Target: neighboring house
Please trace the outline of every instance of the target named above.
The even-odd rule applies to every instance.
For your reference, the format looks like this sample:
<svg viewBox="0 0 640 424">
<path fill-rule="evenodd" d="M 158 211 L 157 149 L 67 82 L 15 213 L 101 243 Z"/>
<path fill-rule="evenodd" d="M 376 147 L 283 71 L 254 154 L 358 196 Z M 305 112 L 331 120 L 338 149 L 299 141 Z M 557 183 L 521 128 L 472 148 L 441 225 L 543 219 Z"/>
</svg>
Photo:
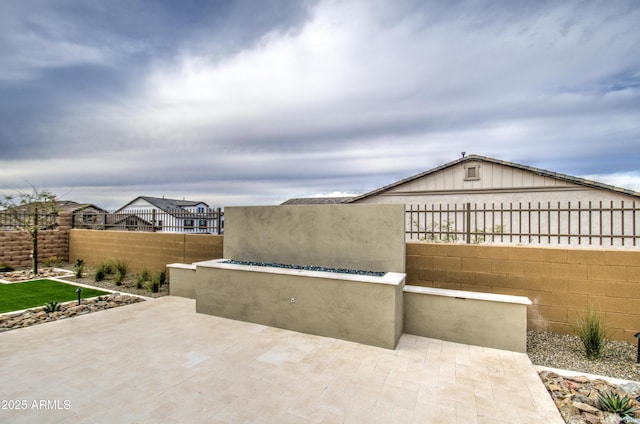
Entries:
<svg viewBox="0 0 640 424">
<path fill-rule="evenodd" d="M 107 211 L 100 207 L 93 204 L 85 203 L 79 203 L 74 201 L 66 200 L 57 200 L 56 205 L 57 209 L 61 211 L 72 212 L 81 212 L 79 211 L 90 213 L 104 213 Z"/>
<path fill-rule="evenodd" d="M 55 208 L 51 208 L 49 212 L 40 207 L 39 209 L 39 229 L 55 229 L 58 225 L 56 212 L 71 212 L 75 221 L 78 225 L 76 228 L 87 228 L 81 224 L 85 223 L 89 225 L 96 222 L 99 216 L 104 217 L 105 210 L 93 204 L 82 204 L 74 201 L 66 200 L 55 200 Z M 14 229 L 20 226 L 16 220 L 9 214 L 1 214 L 0 221 L 0 228 L 5 230 Z M 24 214 L 33 209 L 32 205 L 23 205 L 15 208 L 18 214 Z"/>
<path fill-rule="evenodd" d="M 218 233 L 217 223 L 218 215 L 216 211 L 211 209 L 205 202 L 199 201 L 182 200 L 144 196 L 139 196 L 109 216 L 109 229 L 118 229 L 167 232 Z"/>
<path fill-rule="evenodd" d="M 406 227 L 408 240 L 416 240 L 479 243 L 489 242 L 498 243 L 640 247 L 640 193 L 581 178 L 515 163 L 477 155 L 469 155 L 429 170 L 352 198 L 324 199 L 320 198 L 290 199 L 285 204 L 348 203 L 399 203 L 407 205 Z"/>
<path fill-rule="evenodd" d="M 74 228 L 90 228 L 101 222 L 104 222 L 104 218 L 108 211 L 93 204 L 82 204 L 74 201 L 64 200 L 60 200 L 56 202 L 57 209 L 61 211 L 71 212 L 73 215 L 73 224 Z"/>
<path fill-rule="evenodd" d="M 324 204 L 336 204 L 349 203 L 354 197 L 348 197 L 323 197 L 301 198 L 293 198 L 286 201 L 280 205 L 301 205 Z"/>
<path fill-rule="evenodd" d="M 577 203 L 621 201 L 629 201 L 640 200 L 640 193 L 576 177 L 519 164 L 477 155 L 469 155 L 427 171 L 393 183 L 356 197 L 351 202 L 356 203 L 450 204 L 471 202 L 476 204 L 509 203 L 568 202 Z"/>
<path fill-rule="evenodd" d="M 640 246 L 640 193 L 581 178 L 533 167 L 477 155 L 469 155 L 430 170 L 393 183 L 356 197 L 349 203 L 402 203 L 406 205 L 408 238 L 442 241 L 495 242 L 570 245 L 574 244 Z"/>
</svg>

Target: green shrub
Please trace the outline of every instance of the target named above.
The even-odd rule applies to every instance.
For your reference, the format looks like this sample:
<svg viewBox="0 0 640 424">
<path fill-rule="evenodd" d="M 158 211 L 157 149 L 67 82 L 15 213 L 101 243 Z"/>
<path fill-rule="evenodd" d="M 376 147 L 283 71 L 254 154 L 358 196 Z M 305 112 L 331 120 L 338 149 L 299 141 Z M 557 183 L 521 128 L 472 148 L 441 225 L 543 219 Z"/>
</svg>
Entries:
<svg viewBox="0 0 640 424">
<path fill-rule="evenodd" d="M 46 258 L 43 262 L 46 267 L 59 267 L 63 264 L 63 259 L 57 256 L 53 256 Z"/>
<path fill-rule="evenodd" d="M 101 267 L 103 268 L 105 275 L 110 275 L 113 273 L 114 267 L 114 266 L 111 260 L 106 260 L 102 262 Z"/>
<path fill-rule="evenodd" d="M 151 279 L 151 275 L 148 269 L 145 267 L 138 276 L 136 280 L 136 288 L 141 289 L 144 287 L 144 283 L 150 281 Z"/>
<path fill-rule="evenodd" d="M 584 348 L 586 357 L 589 359 L 597 359 L 601 356 L 605 341 L 606 335 L 604 325 L 598 313 L 590 305 L 589 309 L 584 316 L 577 320 L 575 324 L 575 330 Z"/>
<path fill-rule="evenodd" d="M 148 286 L 148 287 L 153 293 L 157 293 L 162 285 L 165 284 L 166 280 L 166 273 L 162 271 L 154 275 Z"/>
<path fill-rule="evenodd" d="M 621 398 L 618 393 L 612 392 L 614 393 L 599 394 L 599 402 L 602 410 L 605 411 L 619 414 L 621 416 L 629 416 L 633 415 L 635 411 L 631 403 L 631 399 L 626 396 Z"/>
<path fill-rule="evenodd" d="M 156 278 L 155 278 L 151 281 L 149 281 L 148 285 L 149 291 L 150 289 L 152 293 L 158 293 L 160 285 L 159 280 Z"/>
<path fill-rule="evenodd" d="M 82 273 L 83 275 L 85 265 L 83 260 L 81 259 L 77 259 L 74 268 L 74 270 L 76 278 L 82 278 Z"/>
<path fill-rule="evenodd" d="M 114 265 L 117 275 L 116 274 L 115 284 L 119 286 L 122 285 L 123 282 L 127 274 L 128 270 L 128 265 L 123 261 L 117 260 Z"/>
<path fill-rule="evenodd" d="M 48 313 L 52 313 L 60 310 L 61 306 L 60 302 L 52 301 L 44 304 L 44 311 Z"/>
<path fill-rule="evenodd" d="M 95 282 L 99 282 L 104 280 L 106 275 L 104 268 L 101 266 L 100 266 L 96 269 L 94 277 Z"/>
</svg>

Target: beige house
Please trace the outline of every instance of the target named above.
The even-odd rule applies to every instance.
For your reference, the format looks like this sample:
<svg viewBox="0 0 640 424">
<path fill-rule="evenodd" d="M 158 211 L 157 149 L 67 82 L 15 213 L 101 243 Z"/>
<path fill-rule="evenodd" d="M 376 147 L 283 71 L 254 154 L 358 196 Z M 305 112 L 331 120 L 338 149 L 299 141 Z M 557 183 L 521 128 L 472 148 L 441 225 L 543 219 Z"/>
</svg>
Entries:
<svg viewBox="0 0 640 424">
<path fill-rule="evenodd" d="M 414 204 L 458 204 L 470 202 L 477 204 L 507 204 L 547 202 L 558 203 L 587 204 L 591 200 L 592 206 L 596 202 L 624 201 L 630 205 L 634 201 L 640 200 L 640 193 L 576 177 L 519 164 L 477 155 L 469 155 L 427 171 L 393 183 L 356 197 L 350 201 L 354 203 L 403 203 L 407 205 Z"/>
<path fill-rule="evenodd" d="M 576 177 L 528 166 L 477 155 L 469 155 L 430 170 L 393 183 L 353 198 L 344 203 L 401 203 L 407 206 L 407 239 L 412 240 L 481 243 L 601 246 L 640 247 L 640 193 Z"/>
</svg>

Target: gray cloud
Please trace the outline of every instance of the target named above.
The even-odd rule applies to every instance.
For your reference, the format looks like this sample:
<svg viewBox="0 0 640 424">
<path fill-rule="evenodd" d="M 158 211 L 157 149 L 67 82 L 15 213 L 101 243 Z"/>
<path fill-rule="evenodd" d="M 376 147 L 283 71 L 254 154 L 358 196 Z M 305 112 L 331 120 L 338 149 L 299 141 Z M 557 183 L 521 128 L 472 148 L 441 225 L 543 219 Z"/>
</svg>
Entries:
<svg viewBox="0 0 640 424">
<path fill-rule="evenodd" d="M 269 2 L 253 2 L 105 2 L 49 1 L 4 2 L 0 7 L 0 136 L 0 188 L 27 180 L 63 190 L 74 187 L 70 197 L 115 207 L 122 198 L 158 194 L 199 197 L 213 204 L 276 203 L 290 197 L 337 191 L 360 193 L 455 159 L 462 150 L 578 175 L 599 175 L 640 189 L 637 163 L 640 156 L 640 58 L 637 53 L 640 42 L 640 7 L 633 1 L 583 3 L 366 1 Z"/>
</svg>

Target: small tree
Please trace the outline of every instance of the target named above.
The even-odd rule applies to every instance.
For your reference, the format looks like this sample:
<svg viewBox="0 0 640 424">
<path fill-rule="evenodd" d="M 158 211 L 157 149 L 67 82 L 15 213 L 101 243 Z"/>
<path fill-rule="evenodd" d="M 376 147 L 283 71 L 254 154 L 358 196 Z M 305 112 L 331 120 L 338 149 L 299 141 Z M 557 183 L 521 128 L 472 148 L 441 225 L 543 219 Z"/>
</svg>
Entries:
<svg viewBox="0 0 640 424">
<path fill-rule="evenodd" d="M 16 229 L 25 233 L 30 237 L 32 245 L 32 262 L 33 266 L 32 270 L 34 274 L 38 274 L 38 264 L 37 237 L 39 229 L 47 229 L 54 228 L 56 223 L 58 209 L 55 194 L 45 189 L 39 189 L 30 184 L 31 188 L 30 192 L 17 190 L 15 195 L 3 195 L 3 199 L 0 202 L 0 207 L 7 216 L 9 223 Z"/>
</svg>

